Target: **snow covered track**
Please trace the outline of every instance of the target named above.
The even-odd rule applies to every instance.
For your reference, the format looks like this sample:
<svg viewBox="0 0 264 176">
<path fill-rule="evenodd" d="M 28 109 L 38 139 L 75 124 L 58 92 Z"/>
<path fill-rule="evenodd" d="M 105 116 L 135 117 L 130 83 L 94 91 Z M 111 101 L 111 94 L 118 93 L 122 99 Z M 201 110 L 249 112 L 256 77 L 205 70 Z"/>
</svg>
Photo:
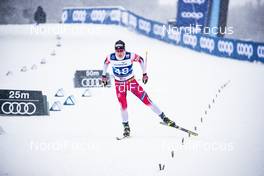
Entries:
<svg viewBox="0 0 264 176">
<path fill-rule="evenodd" d="M 0 116 L 0 125 L 5 132 L 0 135 L 0 175 L 4 173 L 10 176 L 83 175 L 125 175 L 129 176 L 140 175 L 240 175 L 244 176 L 264 175 L 263 165 L 264 143 L 261 136 L 263 126 L 264 74 L 264 65 L 249 63 L 215 57 L 166 44 L 137 34 L 117 26 L 99 25 L 62 25 L 66 30 L 58 35 L 54 33 L 30 34 L 30 26 L 23 25 L 0 26 L 0 49 L 1 53 L 0 62 L 0 89 L 29 89 L 42 90 L 48 97 L 50 107 L 55 100 L 63 103 L 68 96 L 73 95 L 76 102 L 74 106 L 63 106 L 61 111 L 52 113 L 46 117 L 8 117 Z M 148 54 L 148 65 L 149 83 L 143 86 L 150 96 L 170 118 L 187 129 L 195 130 L 199 133 L 199 137 L 191 137 L 174 129 L 161 126 L 157 117 L 133 96 L 128 93 L 128 107 L 132 138 L 120 141 L 115 140 L 115 136 L 119 136 L 122 132 L 121 118 L 119 112 L 119 105 L 116 99 L 114 88 L 95 88 L 91 90 L 93 96 L 83 97 L 84 89 L 73 89 L 73 77 L 76 70 L 95 69 L 101 69 L 106 55 L 113 50 L 113 43 L 119 39 L 126 41 L 127 50 L 136 52 L 144 57 L 147 48 Z M 65 97 L 55 97 L 56 92 L 63 87 Z M 135 65 L 135 71 L 137 79 L 141 78 L 140 66 Z M 25 72 L 19 70 L 24 66 L 31 68 L 35 63 L 37 69 L 31 69 Z M 41 27 L 45 29 L 52 29 L 58 26 L 49 24 Z M 73 27 L 78 30 L 77 34 L 69 29 Z M 12 74 L 6 75 L 9 70 Z"/>
</svg>

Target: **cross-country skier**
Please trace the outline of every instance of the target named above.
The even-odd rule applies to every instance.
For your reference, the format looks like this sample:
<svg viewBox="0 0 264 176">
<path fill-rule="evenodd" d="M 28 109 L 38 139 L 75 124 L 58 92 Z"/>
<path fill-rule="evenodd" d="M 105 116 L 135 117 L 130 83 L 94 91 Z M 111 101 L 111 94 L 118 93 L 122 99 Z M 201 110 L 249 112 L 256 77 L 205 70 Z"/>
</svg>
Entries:
<svg viewBox="0 0 264 176">
<path fill-rule="evenodd" d="M 165 116 L 164 112 L 161 111 L 158 106 L 153 103 L 150 99 L 148 95 L 139 84 L 134 77 L 133 68 L 133 62 L 139 62 L 141 66 L 143 72 L 143 76 L 142 80 L 145 85 L 148 81 L 148 76 L 145 69 L 145 64 L 143 58 L 137 54 L 125 51 L 125 43 L 119 39 L 115 44 L 115 52 L 107 56 L 104 62 L 103 72 L 102 77 L 102 83 L 106 86 L 108 82 L 107 80 L 106 73 L 109 63 L 113 70 L 115 81 L 116 94 L 119 102 L 121 106 L 122 123 L 124 127 L 124 134 L 123 132 L 124 137 L 130 136 L 130 129 L 128 120 L 127 103 L 126 94 L 127 96 L 127 91 L 130 91 L 142 101 L 143 103 L 151 108 L 153 112 L 157 114 L 164 122 L 170 126 L 175 126 L 175 122 L 174 122 Z"/>
</svg>

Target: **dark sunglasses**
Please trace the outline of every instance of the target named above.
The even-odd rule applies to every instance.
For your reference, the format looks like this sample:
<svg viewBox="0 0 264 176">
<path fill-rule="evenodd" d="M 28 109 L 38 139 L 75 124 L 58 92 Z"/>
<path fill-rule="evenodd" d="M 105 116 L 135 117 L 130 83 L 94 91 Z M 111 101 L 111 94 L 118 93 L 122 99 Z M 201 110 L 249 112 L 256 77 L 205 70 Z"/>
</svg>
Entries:
<svg viewBox="0 0 264 176">
<path fill-rule="evenodd" d="M 119 52 L 124 52 L 124 49 L 117 49 L 114 51 Z"/>
</svg>

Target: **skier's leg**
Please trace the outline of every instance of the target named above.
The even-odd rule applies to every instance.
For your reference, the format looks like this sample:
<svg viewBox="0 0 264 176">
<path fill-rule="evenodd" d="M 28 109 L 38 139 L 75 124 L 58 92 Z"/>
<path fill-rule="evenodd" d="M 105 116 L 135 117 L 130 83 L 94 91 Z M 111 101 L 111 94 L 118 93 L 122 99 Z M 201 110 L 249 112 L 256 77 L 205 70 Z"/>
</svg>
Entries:
<svg viewBox="0 0 264 176">
<path fill-rule="evenodd" d="M 165 116 L 164 112 L 162 112 L 156 104 L 151 101 L 147 94 L 144 90 L 138 83 L 136 80 L 132 80 L 130 84 L 128 91 L 129 90 L 135 95 L 145 104 L 151 108 L 153 112 L 157 114 L 162 120 L 170 126 L 175 126 L 175 122 L 171 121 L 168 117 Z"/>
<path fill-rule="evenodd" d="M 142 101 L 145 105 L 149 106 L 152 110 L 152 111 L 158 115 L 161 115 L 162 113 L 162 112 L 159 108 L 155 103 L 151 101 L 148 95 L 145 91 L 138 83 L 136 80 L 132 80 L 134 81 L 131 81 L 129 88 L 130 91 Z"/>
<path fill-rule="evenodd" d="M 158 106 L 152 101 L 151 100 L 151 104 L 149 106 L 152 110 L 154 112 L 158 115 L 161 115 L 162 113 L 162 112 Z"/>
<path fill-rule="evenodd" d="M 126 83 L 121 82 L 121 83 L 116 81 L 115 83 L 116 89 L 116 95 L 120 104 L 121 108 L 120 107 L 122 119 L 123 122 L 128 122 L 128 118 L 127 105 L 126 94 L 127 96 L 127 90 L 125 84 Z"/>
<path fill-rule="evenodd" d="M 126 97 L 127 93 L 126 84 L 122 82 L 121 83 L 116 81 L 115 83 L 116 87 L 116 94 L 119 102 L 121 106 L 120 110 L 121 110 L 122 123 L 124 127 L 124 130 L 123 135 L 126 136 L 130 136 L 130 129 L 128 121 L 127 103 Z"/>
</svg>

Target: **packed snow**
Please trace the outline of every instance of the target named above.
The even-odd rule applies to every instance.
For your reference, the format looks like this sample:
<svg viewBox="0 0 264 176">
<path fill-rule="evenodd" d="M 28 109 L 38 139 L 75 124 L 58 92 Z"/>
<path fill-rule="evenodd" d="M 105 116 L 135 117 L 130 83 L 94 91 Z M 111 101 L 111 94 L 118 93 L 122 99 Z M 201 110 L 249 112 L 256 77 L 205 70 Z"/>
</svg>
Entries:
<svg viewBox="0 0 264 176">
<path fill-rule="evenodd" d="M 50 116 L 13 117 L 7 116 L 0 116 L 0 176 L 32 176 L 113 175 L 117 176 L 154 175 L 164 175 L 168 176 L 181 175 L 220 175 L 259 176 L 264 174 L 264 142 L 262 137 L 262 130 L 264 122 L 264 65 L 259 63 L 250 63 L 212 56 L 169 44 L 143 36 L 120 26 L 106 25 L 82 24 L 69 25 L 65 24 L 48 24 L 40 26 L 26 25 L 0 25 L 0 32 L 0 89 L 40 90 L 47 96 L 50 107 L 55 101 L 64 102 L 67 96 L 73 95 L 76 100 L 75 106 L 63 106 L 60 112 L 50 112 Z M 113 51 L 114 42 L 120 39 L 126 42 L 127 50 L 138 53 L 144 58 L 147 50 L 148 54 L 147 70 L 149 77 L 149 84 L 143 85 L 141 81 L 142 73 L 139 64 L 134 64 L 135 75 L 151 98 L 165 113 L 169 117 L 179 125 L 199 133 L 197 137 L 189 136 L 184 132 L 158 124 L 161 119 L 129 92 L 128 96 L 128 108 L 131 131 L 131 138 L 119 141 L 114 138 L 122 135 L 123 129 L 121 122 L 120 107 L 115 94 L 115 88 L 91 88 L 91 97 L 81 97 L 85 89 L 74 88 L 73 79 L 76 70 L 97 69 L 102 69 L 105 57 Z M 55 93 L 61 88 L 65 91 L 65 97 L 54 97 Z M 164 166 L 164 170 L 160 170 L 159 165 Z M 40 64 L 44 59 L 47 64 Z M 23 67 L 28 69 L 21 73 Z M 61 47 L 57 46 L 60 41 Z"/>
</svg>

